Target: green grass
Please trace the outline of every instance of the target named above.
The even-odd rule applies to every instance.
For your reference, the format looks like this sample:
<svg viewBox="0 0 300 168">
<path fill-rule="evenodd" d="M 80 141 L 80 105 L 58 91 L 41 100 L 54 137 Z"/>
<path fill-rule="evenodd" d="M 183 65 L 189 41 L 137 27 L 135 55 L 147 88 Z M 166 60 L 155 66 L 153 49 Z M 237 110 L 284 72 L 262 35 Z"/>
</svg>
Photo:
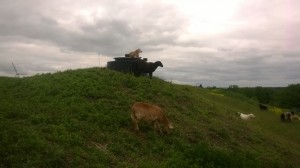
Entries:
<svg viewBox="0 0 300 168">
<path fill-rule="evenodd" d="M 299 133 L 300 122 L 282 123 L 279 119 L 278 110 L 265 112 L 261 112 L 258 107 L 258 103 L 240 95 L 216 89 L 201 89 L 190 86 L 176 85 L 157 78 L 149 79 L 145 77 L 137 78 L 129 74 L 124 74 L 102 68 L 89 68 L 55 73 L 38 75 L 24 78 L 14 78 L 0 77 L 0 167 L 212 167 L 297 167 L 300 163 L 300 137 Z M 167 135 L 154 132 L 151 126 L 144 124 L 140 125 L 141 132 L 136 134 L 133 130 L 130 119 L 130 106 L 137 101 L 142 101 L 156 104 L 164 108 L 174 127 L 171 134 Z M 254 113 L 256 117 L 250 121 L 241 121 L 237 115 L 237 111 L 245 113 Z"/>
</svg>

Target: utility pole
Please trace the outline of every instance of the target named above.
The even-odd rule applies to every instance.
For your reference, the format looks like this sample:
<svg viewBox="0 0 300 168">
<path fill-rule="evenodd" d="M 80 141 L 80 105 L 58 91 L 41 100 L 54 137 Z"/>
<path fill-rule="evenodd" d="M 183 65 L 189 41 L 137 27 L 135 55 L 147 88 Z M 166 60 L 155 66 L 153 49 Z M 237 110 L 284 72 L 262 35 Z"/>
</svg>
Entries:
<svg viewBox="0 0 300 168">
<path fill-rule="evenodd" d="M 15 71 L 17 77 L 19 78 L 19 74 L 13 62 L 12 61 L 12 65 Z"/>
</svg>

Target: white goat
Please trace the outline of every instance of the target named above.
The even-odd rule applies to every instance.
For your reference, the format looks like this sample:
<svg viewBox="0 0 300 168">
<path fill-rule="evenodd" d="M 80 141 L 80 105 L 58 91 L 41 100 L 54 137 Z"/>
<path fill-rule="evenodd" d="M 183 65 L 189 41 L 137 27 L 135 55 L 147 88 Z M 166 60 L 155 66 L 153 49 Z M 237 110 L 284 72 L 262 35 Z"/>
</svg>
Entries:
<svg viewBox="0 0 300 168">
<path fill-rule="evenodd" d="M 245 114 L 238 112 L 238 116 L 239 115 L 241 119 L 245 120 L 249 120 L 250 118 L 254 118 L 255 117 L 252 113 L 250 114 Z"/>
</svg>

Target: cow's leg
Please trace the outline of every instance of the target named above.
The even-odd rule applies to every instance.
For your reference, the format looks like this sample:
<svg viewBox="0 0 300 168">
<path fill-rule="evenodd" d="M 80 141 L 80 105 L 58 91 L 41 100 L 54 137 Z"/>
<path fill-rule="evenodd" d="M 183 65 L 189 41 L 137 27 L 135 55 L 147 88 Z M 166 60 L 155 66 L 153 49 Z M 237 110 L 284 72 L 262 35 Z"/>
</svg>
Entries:
<svg viewBox="0 0 300 168">
<path fill-rule="evenodd" d="M 158 123 L 159 131 L 162 135 L 163 132 L 159 124 Z"/>
<path fill-rule="evenodd" d="M 158 132 L 163 133 L 160 125 L 158 121 L 156 123 L 157 131 L 160 131 Z"/>
<path fill-rule="evenodd" d="M 137 121 L 133 121 L 133 125 L 135 133 L 136 132 L 140 131 L 139 130 L 138 122 Z"/>
<path fill-rule="evenodd" d="M 132 115 L 131 116 L 133 127 L 135 132 L 139 131 L 138 122 L 136 118 Z"/>
<path fill-rule="evenodd" d="M 151 80 L 152 77 L 152 72 L 149 72 L 149 76 Z"/>
<path fill-rule="evenodd" d="M 288 121 L 291 121 L 291 114 L 287 114 L 287 117 Z"/>
<path fill-rule="evenodd" d="M 162 133 L 161 128 L 158 122 L 159 121 L 154 121 L 154 127 L 155 131 L 157 131 L 161 133 Z"/>
</svg>

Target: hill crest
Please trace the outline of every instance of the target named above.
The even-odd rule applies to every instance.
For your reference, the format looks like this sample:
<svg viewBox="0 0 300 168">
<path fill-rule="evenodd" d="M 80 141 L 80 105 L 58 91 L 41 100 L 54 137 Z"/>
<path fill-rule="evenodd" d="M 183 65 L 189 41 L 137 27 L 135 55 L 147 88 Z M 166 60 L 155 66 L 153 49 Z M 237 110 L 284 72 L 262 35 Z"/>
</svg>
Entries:
<svg viewBox="0 0 300 168">
<path fill-rule="evenodd" d="M 0 165 L 6 167 L 15 166 L 42 167 L 73 167 L 77 166 L 88 167 L 188 167 L 192 166 L 215 167 L 296 167 L 299 163 L 299 135 L 295 135 L 299 129 L 299 123 L 281 123 L 276 113 L 271 112 L 261 113 L 256 102 L 241 95 L 216 89 L 200 89 L 192 86 L 178 85 L 155 78 L 151 79 L 143 77 L 137 78 L 129 74 L 124 74 L 103 68 L 88 68 L 33 76 L 24 78 L 0 78 L 0 95 L 1 142 L 1 152 L 3 156 L 0 161 Z M 156 104 L 165 109 L 167 114 L 174 125 L 174 131 L 169 135 L 162 135 L 152 131 L 152 127 L 146 124 L 141 124 L 141 132 L 137 134 L 133 133 L 130 121 L 130 107 L 136 100 Z M 257 117 L 253 120 L 246 122 L 240 120 L 236 114 L 238 111 L 246 113 L 254 113 Z"/>
</svg>

